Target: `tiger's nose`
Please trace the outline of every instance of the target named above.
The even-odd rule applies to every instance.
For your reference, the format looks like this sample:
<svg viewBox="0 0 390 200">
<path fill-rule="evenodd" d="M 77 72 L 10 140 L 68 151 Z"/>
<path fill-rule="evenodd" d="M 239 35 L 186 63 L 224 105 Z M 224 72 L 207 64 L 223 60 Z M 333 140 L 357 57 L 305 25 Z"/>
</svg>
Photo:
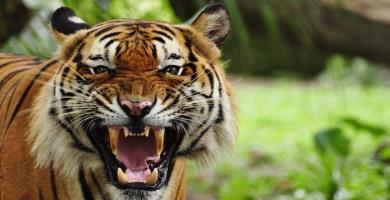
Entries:
<svg viewBox="0 0 390 200">
<path fill-rule="evenodd" d="M 149 113 L 152 103 L 151 101 L 145 100 L 123 100 L 122 102 L 121 100 L 121 105 L 128 111 L 130 115 L 135 116 L 140 116 L 145 115 L 148 113 Z"/>
</svg>

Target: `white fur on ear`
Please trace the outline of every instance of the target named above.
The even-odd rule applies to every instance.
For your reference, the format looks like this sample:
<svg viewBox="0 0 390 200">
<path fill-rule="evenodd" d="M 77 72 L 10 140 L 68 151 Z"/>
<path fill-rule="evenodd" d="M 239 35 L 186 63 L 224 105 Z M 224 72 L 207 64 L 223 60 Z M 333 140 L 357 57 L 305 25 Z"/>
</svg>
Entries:
<svg viewBox="0 0 390 200">
<path fill-rule="evenodd" d="M 205 8 L 204 8 L 188 22 L 192 26 L 197 30 L 203 33 L 207 37 L 211 40 L 218 45 L 224 40 L 229 33 L 231 29 L 231 20 L 230 15 L 226 8 L 223 4 L 217 3 L 207 5 Z"/>
<path fill-rule="evenodd" d="M 79 17 L 77 16 L 72 16 L 68 18 L 68 20 L 74 23 L 81 24 L 86 24 L 86 22 Z"/>
</svg>

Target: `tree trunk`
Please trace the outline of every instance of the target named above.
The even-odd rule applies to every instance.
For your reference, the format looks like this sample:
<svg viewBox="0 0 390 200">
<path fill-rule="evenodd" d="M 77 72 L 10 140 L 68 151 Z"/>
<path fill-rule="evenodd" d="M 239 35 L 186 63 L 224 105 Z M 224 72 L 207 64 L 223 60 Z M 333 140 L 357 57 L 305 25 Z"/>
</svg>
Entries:
<svg viewBox="0 0 390 200">
<path fill-rule="evenodd" d="M 5 43 L 8 39 L 10 37 L 15 34 L 18 34 L 24 27 L 28 23 L 32 16 L 32 11 L 25 6 L 21 0 L 0 0 L 0 27 L 1 25 L 0 32 L 0 46 Z"/>
</svg>

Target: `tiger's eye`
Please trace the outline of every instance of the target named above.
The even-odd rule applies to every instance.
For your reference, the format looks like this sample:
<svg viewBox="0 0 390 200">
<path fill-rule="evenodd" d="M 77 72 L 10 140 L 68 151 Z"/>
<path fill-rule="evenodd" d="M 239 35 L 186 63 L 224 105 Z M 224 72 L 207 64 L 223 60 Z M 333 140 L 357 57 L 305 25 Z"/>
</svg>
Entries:
<svg viewBox="0 0 390 200">
<path fill-rule="evenodd" d="M 178 75 L 180 70 L 180 67 L 175 65 L 169 65 L 165 67 L 163 71 L 167 74 Z"/>
<path fill-rule="evenodd" d="M 108 67 L 101 65 L 97 66 L 92 68 L 92 69 L 95 74 L 105 73 L 106 72 L 110 71 L 110 69 Z"/>
</svg>

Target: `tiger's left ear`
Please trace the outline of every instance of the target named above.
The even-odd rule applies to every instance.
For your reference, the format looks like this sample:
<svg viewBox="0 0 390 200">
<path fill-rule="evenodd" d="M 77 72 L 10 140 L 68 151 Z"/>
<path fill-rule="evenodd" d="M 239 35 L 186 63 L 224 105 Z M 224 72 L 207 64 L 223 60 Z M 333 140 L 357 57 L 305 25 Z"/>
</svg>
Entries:
<svg viewBox="0 0 390 200">
<path fill-rule="evenodd" d="M 191 18 L 190 22 L 191 26 L 202 33 L 211 40 L 218 45 L 224 40 L 229 33 L 231 29 L 231 19 L 230 15 L 228 11 L 224 5 L 219 3 L 214 3 L 206 6 L 196 15 L 192 18 Z"/>
<path fill-rule="evenodd" d="M 62 42 L 66 37 L 71 35 L 81 30 L 90 28 L 90 25 L 86 24 L 80 17 L 78 17 L 72 9 L 65 7 L 60 7 L 54 12 L 51 18 L 51 25 L 54 36 L 59 42 Z"/>
</svg>

